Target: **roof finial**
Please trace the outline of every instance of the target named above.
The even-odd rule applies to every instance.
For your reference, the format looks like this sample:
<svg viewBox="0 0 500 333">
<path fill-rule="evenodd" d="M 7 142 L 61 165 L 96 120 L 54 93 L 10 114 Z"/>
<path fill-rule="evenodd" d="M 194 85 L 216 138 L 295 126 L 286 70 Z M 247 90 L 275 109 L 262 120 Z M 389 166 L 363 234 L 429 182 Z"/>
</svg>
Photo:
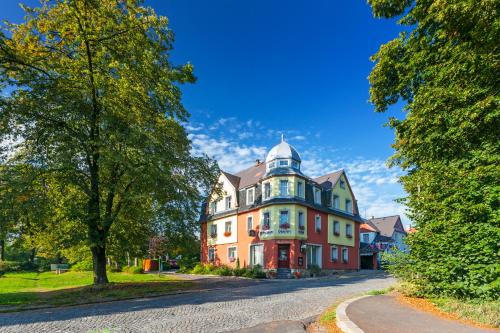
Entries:
<svg viewBox="0 0 500 333">
<path fill-rule="evenodd" d="M 284 135 L 282 132 L 281 137 L 281 142 L 284 142 Z"/>
</svg>

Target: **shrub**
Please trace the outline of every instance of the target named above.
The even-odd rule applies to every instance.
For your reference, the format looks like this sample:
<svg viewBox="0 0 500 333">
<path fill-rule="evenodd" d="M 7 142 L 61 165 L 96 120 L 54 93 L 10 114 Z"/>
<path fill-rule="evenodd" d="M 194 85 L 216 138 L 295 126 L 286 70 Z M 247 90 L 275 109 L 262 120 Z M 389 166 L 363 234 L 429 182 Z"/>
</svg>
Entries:
<svg viewBox="0 0 500 333">
<path fill-rule="evenodd" d="M 129 266 L 131 267 L 126 266 L 122 268 L 122 271 L 129 274 L 143 274 L 144 272 L 142 268 L 143 267 L 137 266 Z"/>
<path fill-rule="evenodd" d="M 93 262 L 90 260 L 82 260 L 71 266 L 71 271 L 92 271 L 93 269 Z"/>
<path fill-rule="evenodd" d="M 321 274 L 321 268 L 317 265 L 311 265 L 309 269 L 310 269 L 310 273 L 315 276 L 317 276 Z"/>
<path fill-rule="evenodd" d="M 248 278 L 257 278 L 261 279 L 262 278 L 266 278 L 266 274 L 262 269 L 260 265 L 257 265 L 252 268 L 246 271 L 243 276 L 247 277 Z"/>
<path fill-rule="evenodd" d="M 204 265 L 200 263 L 196 264 L 194 268 L 191 271 L 192 274 L 204 274 Z"/>
<path fill-rule="evenodd" d="M 214 264 L 208 263 L 210 264 L 205 264 L 204 267 L 202 275 L 203 274 L 213 274 L 214 272 L 217 268 Z"/>
<path fill-rule="evenodd" d="M 217 268 L 216 268 L 213 273 L 217 275 L 224 276 L 231 276 L 232 274 L 232 269 L 226 266 L 221 266 Z"/>
<path fill-rule="evenodd" d="M 108 272 L 122 272 L 122 268 L 119 266 L 115 266 L 113 263 L 112 265 L 108 265 L 106 268 Z"/>
<path fill-rule="evenodd" d="M 245 268 L 237 268 L 233 269 L 233 275 L 236 276 L 244 276 L 247 271 L 247 269 Z"/>
</svg>

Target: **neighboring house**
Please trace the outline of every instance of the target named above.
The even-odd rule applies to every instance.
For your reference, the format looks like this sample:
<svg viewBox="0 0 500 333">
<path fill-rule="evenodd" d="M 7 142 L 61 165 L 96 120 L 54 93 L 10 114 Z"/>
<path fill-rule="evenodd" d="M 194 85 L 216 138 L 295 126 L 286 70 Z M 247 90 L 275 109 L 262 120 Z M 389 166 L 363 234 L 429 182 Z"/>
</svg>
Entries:
<svg viewBox="0 0 500 333">
<path fill-rule="evenodd" d="M 407 246 L 404 241 L 407 234 L 404 228 L 399 215 L 384 217 L 367 219 L 360 227 L 360 256 L 361 268 L 366 269 L 377 269 L 380 265 L 381 256 L 383 252 L 390 252 L 396 249 L 400 251 L 407 251 Z"/>
<path fill-rule="evenodd" d="M 359 270 L 359 226 L 363 221 L 359 215 L 356 200 L 344 171 L 338 171 L 313 179 L 302 173 L 300 155 L 295 149 L 283 140 L 268 153 L 265 163 L 259 162 L 249 168 L 234 174 L 222 172 L 219 178 L 223 194 L 218 196 L 213 192 L 205 206 L 201 219 L 201 258 L 203 263 L 212 262 L 217 265 L 225 264 L 234 267 L 238 258 L 241 267 L 261 266 L 266 270 L 277 271 L 288 275 L 296 271 L 304 272 L 315 265 L 324 270 Z"/>
</svg>

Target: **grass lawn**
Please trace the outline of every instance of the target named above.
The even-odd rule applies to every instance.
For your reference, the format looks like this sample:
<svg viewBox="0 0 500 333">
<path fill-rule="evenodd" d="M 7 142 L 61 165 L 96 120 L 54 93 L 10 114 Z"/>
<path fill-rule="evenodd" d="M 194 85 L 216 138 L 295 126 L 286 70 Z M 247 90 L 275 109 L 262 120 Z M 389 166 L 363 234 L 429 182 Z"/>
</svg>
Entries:
<svg viewBox="0 0 500 333">
<path fill-rule="evenodd" d="M 108 273 L 110 284 L 104 287 L 96 288 L 92 286 L 92 272 L 69 272 L 59 275 L 52 272 L 37 273 L 33 272 L 22 272 L 18 273 L 8 273 L 0 278 L 0 311 L 10 311 L 38 307 L 68 305 L 88 303 L 165 294 L 173 291 L 187 289 L 193 287 L 194 283 L 182 280 L 175 277 L 163 275 L 145 274 Z"/>
<path fill-rule="evenodd" d="M 474 301 L 460 300 L 449 298 L 440 298 L 438 299 L 432 299 L 431 302 L 437 306 L 441 310 L 454 315 L 462 319 L 468 320 L 496 328 L 500 328 L 500 300 L 492 301 Z"/>
</svg>

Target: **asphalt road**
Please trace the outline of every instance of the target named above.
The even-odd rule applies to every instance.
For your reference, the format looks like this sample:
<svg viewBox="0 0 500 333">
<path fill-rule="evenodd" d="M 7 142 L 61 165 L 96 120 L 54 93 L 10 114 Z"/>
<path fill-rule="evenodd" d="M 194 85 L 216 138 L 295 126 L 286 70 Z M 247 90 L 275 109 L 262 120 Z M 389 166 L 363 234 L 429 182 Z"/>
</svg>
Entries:
<svg viewBox="0 0 500 333">
<path fill-rule="evenodd" d="M 278 321 L 299 321 L 319 314 L 334 302 L 371 290 L 386 288 L 394 283 L 394 279 L 379 272 L 366 272 L 348 274 L 335 278 L 327 278 L 292 280 L 253 280 L 233 278 L 198 278 L 202 290 L 189 293 L 152 298 L 129 300 L 70 307 L 0 314 L 0 333 L 18 332 L 110 332 L 217 332 L 232 331 Z"/>
</svg>

